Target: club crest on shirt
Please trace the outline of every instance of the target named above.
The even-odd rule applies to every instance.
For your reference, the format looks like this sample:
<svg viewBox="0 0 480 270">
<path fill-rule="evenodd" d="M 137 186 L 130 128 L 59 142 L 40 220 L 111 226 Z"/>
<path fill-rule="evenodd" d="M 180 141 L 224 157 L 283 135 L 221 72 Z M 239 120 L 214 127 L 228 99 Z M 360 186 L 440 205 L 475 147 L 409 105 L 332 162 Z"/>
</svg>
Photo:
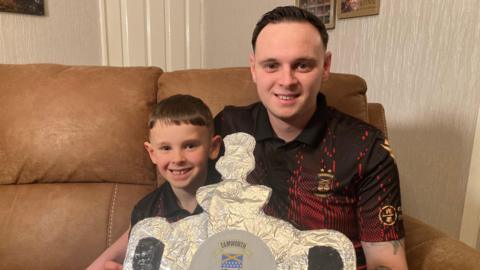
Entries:
<svg viewBox="0 0 480 270">
<path fill-rule="evenodd" d="M 386 205 L 381 208 L 378 216 L 380 221 L 386 226 L 391 226 L 395 224 L 397 220 L 398 216 L 396 209 L 392 206 L 390 205 Z"/>
<path fill-rule="evenodd" d="M 321 169 L 320 173 L 317 176 L 318 184 L 317 182 L 317 187 L 314 191 L 314 193 L 317 197 L 321 197 L 324 198 L 329 196 L 333 194 L 332 189 L 332 184 L 335 177 L 331 172 L 329 169 L 326 173 L 324 169 Z"/>
</svg>

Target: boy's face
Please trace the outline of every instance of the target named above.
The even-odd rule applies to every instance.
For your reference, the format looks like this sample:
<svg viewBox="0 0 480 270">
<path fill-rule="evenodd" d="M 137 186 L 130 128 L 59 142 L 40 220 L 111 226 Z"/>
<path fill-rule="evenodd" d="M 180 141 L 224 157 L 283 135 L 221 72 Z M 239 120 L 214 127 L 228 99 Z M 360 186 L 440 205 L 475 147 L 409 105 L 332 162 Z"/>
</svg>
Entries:
<svg viewBox="0 0 480 270">
<path fill-rule="evenodd" d="M 293 125 L 304 125 L 311 117 L 316 109 L 316 97 L 320 89 L 323 80 L 327 80 L 329 75 L 331 54 L 325 51 L 320 35 L 315 27 L 306 22 L 282 22 L 266 25 L 261 31 L 257 39 L 255 52 L 250 57 L 250 65 L 252 77 L 256 84 L 259 98 L 267 109 L 272 126 L 280 121 Z"/>
<path fill-rule="evenodd" d="M 207 164 L 209 158 L 213 159 L 218 156 L 220 147 L 220 138 L 216 136 L 212 138 L 207 127 L 188 124 L 183 124 L 177 125 L 168 123 L 167 124 L 157 121 L 155 125 L 150 131 L 150 142 L 144 142 L 145 147 L 148 152 L 153 163 L 157 165 L 158 170 L 162 177 L 171 184 L 173 190 L 184 190 L 194 195 L 199 186 L 205 185 L 207 174 Z"/>
</svg>

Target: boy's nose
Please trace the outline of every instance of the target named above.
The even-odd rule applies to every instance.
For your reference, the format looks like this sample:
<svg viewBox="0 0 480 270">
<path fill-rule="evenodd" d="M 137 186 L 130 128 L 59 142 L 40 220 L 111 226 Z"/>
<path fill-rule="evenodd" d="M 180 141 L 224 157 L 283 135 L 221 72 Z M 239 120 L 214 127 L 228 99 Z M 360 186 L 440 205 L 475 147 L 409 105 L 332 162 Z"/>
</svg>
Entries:
<svg viewBox="0 0 480 270">
<path fill-rule="evenodd" d="M 184 162 L 185 160 L 185 156 L 183 152 L 184 151 L 174 151 L 174 153 L 172 159 L 173 159 L 172 161 L 176 163 Z"/>
</svg>

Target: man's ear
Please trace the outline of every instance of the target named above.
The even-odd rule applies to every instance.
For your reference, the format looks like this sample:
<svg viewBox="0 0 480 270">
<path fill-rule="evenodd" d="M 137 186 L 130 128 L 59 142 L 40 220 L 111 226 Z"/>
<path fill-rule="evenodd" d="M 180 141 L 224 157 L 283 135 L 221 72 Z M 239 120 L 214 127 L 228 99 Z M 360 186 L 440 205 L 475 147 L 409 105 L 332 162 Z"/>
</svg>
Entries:
<svg viewBox="0 0 480 270">
<path fill-rule="evenodd" d="M 218 156 L 220 152 L 222 142 L 222 138 L 218 135 L 216 135 L 211 138 L 211 144 L 209 156 L 210 159 L 215 160 Z"/>
<path fill-rule="evenodd" d="M 322 77 L 322 81 L 325 81 L 329 79 L 330 71 L 331 66 L 332 56 L 331 52 L 327 51 L 325 54 L 324 58 L 323 69 Z"/>
<path fill-rule="evenodd" d="M 250 52 L 249 60 L 250 66 L 250 70 L 252 78 L 252 80 L 256 83 L 255 66 L 255 59 L 254 52 L 252 52 L 251 54 Z"/>
<path fill-rule="evenodd" d="M 148 153 L 151 160 L 155 165 L 156 163 L 154 159 L 154 154 L 153 156 L 154 149 L 152 145 L 148 142 L 144 142 L 144 147 Z"/>
</svg>

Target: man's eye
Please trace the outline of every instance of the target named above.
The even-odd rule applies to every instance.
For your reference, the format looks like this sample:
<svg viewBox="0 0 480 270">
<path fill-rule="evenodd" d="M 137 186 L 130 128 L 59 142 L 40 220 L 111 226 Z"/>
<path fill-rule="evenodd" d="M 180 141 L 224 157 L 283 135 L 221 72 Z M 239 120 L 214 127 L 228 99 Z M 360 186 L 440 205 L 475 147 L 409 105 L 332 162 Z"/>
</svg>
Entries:
<svg viewBox="0 0 480 270">
<path fill-rule="evenodd" d="M 312 70 L 312 65 L 307 63 L 298 63 L 296 67 L 296 69 L 300 71 L 301 72 L 307 72 Z"/>
<path fill-rule="evenodd" d="M 278 64 L 276 63 L 265 63 L 267 64 L 263 64 L 265 65 L 263 66 L 266 71 L 269 72 L 275 71 L 278 67 Z"/>
</svg>

